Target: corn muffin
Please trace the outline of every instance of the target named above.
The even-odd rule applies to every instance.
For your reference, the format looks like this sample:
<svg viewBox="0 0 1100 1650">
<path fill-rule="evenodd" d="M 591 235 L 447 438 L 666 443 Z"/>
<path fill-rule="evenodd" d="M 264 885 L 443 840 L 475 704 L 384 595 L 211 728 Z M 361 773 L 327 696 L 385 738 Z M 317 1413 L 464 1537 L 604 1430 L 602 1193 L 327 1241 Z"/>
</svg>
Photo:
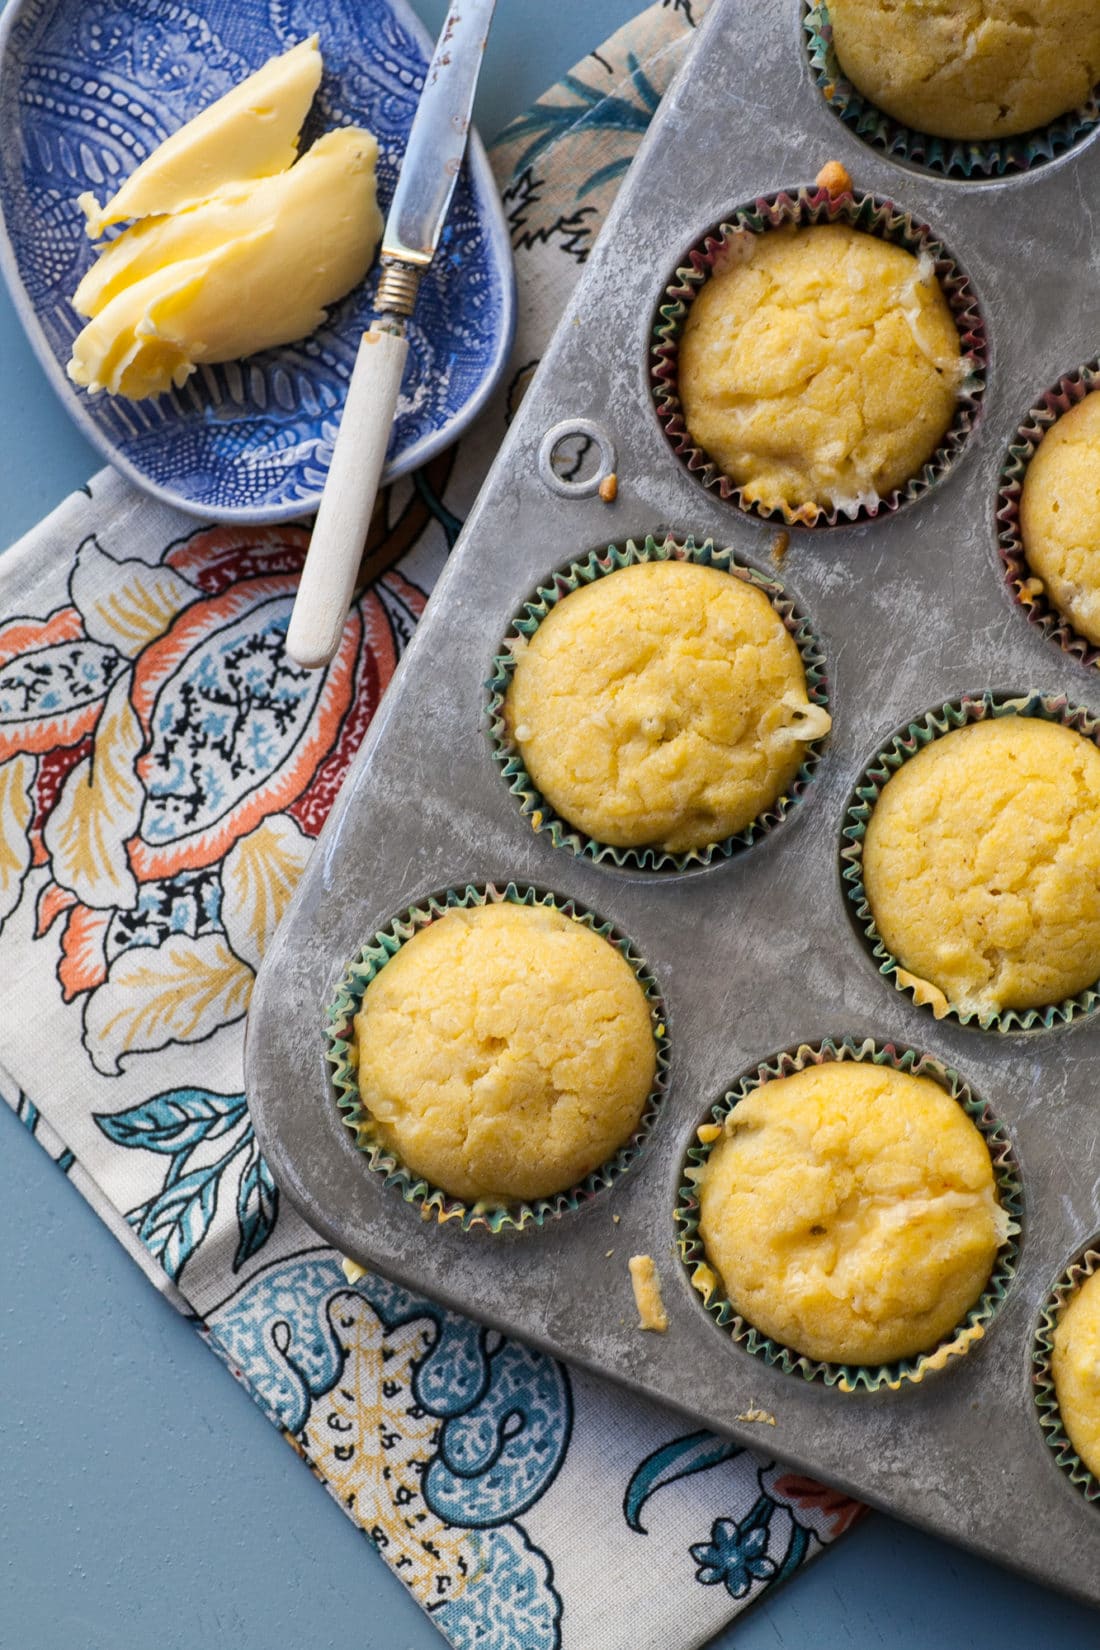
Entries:
<svg viewBox="0 0 1100 1650">
<path fill-rule="evenodd" d="M 775 229 L 743 238 L 733 256 L 702 285 L 689 310 L 679 351 L 679 393 L 689 437 L 740 487 L 744 501 L 766 508 L 851 507 L 882 498 L 917 475 L 934 453 L 952 421 L 963 372 L 959 334 L 931 260 L 841 223 Z"/>
<path fill-rule="evenodd" d="M 804 1356 L 832 1363 L 874 1366 L 931 1351 L 960 1324 L 987 1284 L 1008 1223 L 997 1198 L 992 1162 L 982 1135 L 959 1104 L 935 1082 L 869 1063 L 830 1062 L 764 1083 L 735 1105 L 703 1168 L 699 1187 L 700 1231 L 707 1257 L 734 1309 L 759 1331 Z"/>
<path fill-rule="evenodd" d="M 1085 1280 L 1061 1314 L 1053 1335 L 1052 1371 L 1062 1422 L 1073 1447 L 1090 1472 L 1100 1478 L 1100 1274 L 1094 1273 Z"/>
<path fill-rule="evenodd" d="M 501 1205 L 569 1190 L 615 1154 L 637 1127 L 656 1074 L 656 1049 L 646 997 L 628 961 L 606 939 L 555 909 L 505 903 L 449 911 L 408 940 L 370 981 L 354 1023 L 353 1058 L 369 1136 L 380 1139 L 408 1169 L 457 1198 Z"/>
<path fill-rule="evenodd" d="M 894 773 L 879 796 L 868 823 L 863 852 L 863 880 L 876 925 L 888 949 L 940 1016 L 948 1008 L 980 1012 L 1043 1007 L 1078 993 L 1100 978 L 1100 752 L 1091 740 L 1066 727 L 1032 717 L 1011 715 L 977 722 L 935 739 Z"/>
<path fill-rule="evenodd" d="M 845 76 L 866 98 L 897 120 L 921 132 L 954 139 L 986 140 L 1012 136 L 1041 126 L 1084 103 L 1100 76 L 1100 11 L 1093 0 L 1049 0 L 1029 11 L 1010 0 L 827 0 L 836 55 Z"/>
<path fill-rule="evenodd" d="M 1020 526 L 1028 565 L 1044 583 L 1049 599 L 1082 636 L 1100 646 L 1100 392 L 1093 392 L 1059 418 L 1043 437 L 1026 471 L 1020 502 Z"/>
<path fill-rule="evenodd" d="M 788 791 L 804 759 L 807 744 L 828 731 L 829 714 L 809 701 L 805 671 L 797 645 L 763 590 L 721 570 L 682 561 L 646 562 L 618 570 L 574 591 L 553 607 L 518 654 L 504 709 L 506 727 L 540 793 L 565 821 L 600 843 L 623 847 L 653 846 L 676 854 L 705 847 L 740 831 Z"/>
</svg>

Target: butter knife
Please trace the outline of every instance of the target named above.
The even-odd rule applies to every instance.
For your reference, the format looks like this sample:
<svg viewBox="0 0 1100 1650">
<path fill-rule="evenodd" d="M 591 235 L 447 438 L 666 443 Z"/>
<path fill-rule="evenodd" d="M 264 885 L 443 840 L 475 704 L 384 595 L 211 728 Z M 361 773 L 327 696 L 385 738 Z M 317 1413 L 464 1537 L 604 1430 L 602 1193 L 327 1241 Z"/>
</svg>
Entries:
<svg viewBox="0 0 1100 1650">
<path fill-rule="evenodd" d="M 326 666 L 338 648 L 353 591 L 383 469 L 408 349 L 405 324 L 413 312 L 421 279 L 434 257 L 465 153 L 475 91 L 496 0 L 453 0 L 430 63 L 414 117 L 382 240 L 375 320 L 362 335 L 327 478 L 286 637 L 287 654 L 307 670 Z"/>
</svg>

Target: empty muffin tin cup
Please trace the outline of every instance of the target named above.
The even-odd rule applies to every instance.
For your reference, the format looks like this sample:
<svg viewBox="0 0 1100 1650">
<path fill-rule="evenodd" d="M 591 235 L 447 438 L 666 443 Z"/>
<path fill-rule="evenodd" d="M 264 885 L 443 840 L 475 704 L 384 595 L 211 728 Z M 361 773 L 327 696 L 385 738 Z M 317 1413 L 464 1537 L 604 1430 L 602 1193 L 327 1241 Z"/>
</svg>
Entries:
<svg viewBox="0 0 1100 1650">
<path fill-rule="evenodd" d="M 655 409 L 670 445 L 689 471 L 702 485 L 743 511 L 764 520 L 818 529 L 884 518 L 927 494 L 944 479 L 960 456 L 974 427 L 984 397 L 987 361 L 985 327 L 970 278 L 929 227 L 885 199 L 850 192 L 835 196 L 816 186 L 764 196 L 736 209 L 690 248 L 664 290 L 653 325 L 650 352 L 650 380 Z M 954 417 L 937 448 L 914 476 L 884 497 L 862 498 L 830 507 L 811 502 L 768 506 L 745 498 L 742 488 L 693 440 L 685 422 L 678 381 L 680 342 L 694 299 L 709 277 L 730 260 L 745 241 L 775 228 L 838 223 L 861 230 L 931 262 L 959 334 L 962 371 Z"/>
<path fill-rule="evenodd" d="M 1085 666 L 1100 666 L 1100 648 L 1075 629 L 1071 622 L 1050 600 L 1044 581 L 1034 573 L 1029 563 L 1021 525 L 1020 506 L 1027 470 L 1046 434 L 1062 416 L 1100 387 L 1100 362 L 1095 360 L 1066 375 L 1040 397 L 1014 435 L 1002 468 L 996 511 L 998 546 L 1005 573 L 1005 583 L 1014 601 L 1039 632 Z"/>
<path fill-rule="evenodd" d="M 885 113 L 858 91 L 844 75 L 836 53 L 827 4 L 807 4 L 803 17 L 803 34 L 812 75 L 831 111 L 863 140 L 893 158 L 947 177 L 979 180 L 1017 175 L 1061 157 L 1080 143 L 1100 123 L 1100 88 L 1096 88 L 1085 103 L 1042 127 L 1002 139 L 972 140 L 944 138 L 914 130 Z"/>
<path fill-rule="evenodd" d="M 1032 1357 L 1034 1394 L 1040 1427 L 1057 1464 L 1089 1502 L 1100 1502 L 1100 1481 L 1084 1463 L 1068 1437 L 1062 1418 L 1053 1376 L 1054 1336 L 1061 1316 L 1078 1290 L 1100 1267 L 1100 1249 L 1093 1244 L 1084 1250 L 1064 1271 L 1044 1302 L 1035 1335 Z"/>
<path fill-rule="evenodd" d="M 1026 716 L 1060 724 L 1100 744 L 1100 721 L 1062 696 L 1033 692 L 1019 696 L 996 695 L 988 690 L 979 695 L 965 695 L 932 710 L 908 723 L 880 750 L 856 784 L 842 827 L 841 870 L 851 916 L 881 976 L 940 1019 L 949 1018 L 964 1026 L 975 1022 L 982 1031 L 1013 1034 L 1049 1030 L 1094 1012 L 1100 1003 L 1100 982 L 1054 1004 L 1024 1009 L 962 1009 L 942 999 L 942 993 L 911 973 L 887 947 L 877 927 L 863 881 L 863 847 L 870 818 L 882 790 L 902 764 L 939 737 L 972 723 L 1008 716 Z"/>
<path fill-rule="evenodd" d="M 652 562 L 689 562 L 723 571 L 763 592 L 797 645 L 804 666 L 809 702 L 825 710 L 829 704 L 824 650 L 810 623 L 778 581 L 737 560 L 731 550 L 718 548 L 708 539 L 698 545 L 690 536 L 681 543 L 670 537 L 660 541 L 650 536 L 641 545 L 633 540 L 592 551 L 585 559 L 571 563 L 535 592 L 513 620 L 486 686 L 488 695 L 487 720 L 492 753 L 509 788 L 533 830 L 548 834 L 553 844 L 581 858 L 627 870 L 675 874 L 726 860 L 759 842 L 789 815 L 806 791 L 821 756 L 828 733 L 807 744 L 801 766 L 787 791 L 738 833 L 687 852 L 673 852 L 656 846 L 616 847 L 591 838 L 560 817 L 540 793 L 525 766 L 521 752 L 506 723 L 505 702 L 519 652 L 554 607 L 568 595 L 626 567 Z"/>
<path fill-rule="evenodd" d="M 371 938 L 345 969 L 324 1015 L 325 1054 L 342 1119 L 370 1167 L 426 1220 L 456 1223 L 463 1231 L 478 1228 L 494 1233 L 542 1228 L 548 1221 L 578 1209 L 615 1185 L 636 1160 L 657 1117 L 667 1088 L 668 1044 L 665 1009 L 655 980 L 630 941 L 609 923 L 575 903 L 536 888 L 509 883 L 503 887 L 464 885 L 431 896 L 400 914 Z M 451 911 L 503 902 L 552 908 L 607 940 L 627 960 L 645 996 L 656 1053 L 655 1079 L 636 1129 L 610 1159 L 588 1174 L 580 1184 L 548 1197 L 505 1204 L 486 1201 L 468 1203 L 434 1186 L 405 1166 L 377 1134 L 360 1096 L 353 1043 L 354 1020 L 370 982 L 407 940 Z"/>
<path fill-rule="evenodd" d="M 739 1346 L 786 1373 L 821 1382 L 844 1393 L 896 1391 L 907 1385 L 917 1385 L 968 1352 L 985 1335 L 987 1326 L 1000 1308 L 1016 1271 L 1022 1215 L 1022 1189 L 1018 1165 L 1005 1129 L 957 1071 L 926 1055 L 905 1047 L 848 1037 L 838 1040 L 828 1039 L 778 1054 L 744 1075 L 708 1112 L 699 1127 L 706 1133 L 710 1124 L 719 1126 L 714 1139 L 698 1139 L 686 1152 L 674 1212 L 678 1251 L 691 1283 L 709 1315 Z M 815 1065 L 841 1061 L 868 1062 L 935 1081 L 960 1104 L 982 1134 L 990 1154 L 999 1200 L 1007 1219 L 1006 1235 L 997 1251 L 991 1275 L 982 1294 L 950 1336 L 925 1353 L 888 1364 L 872 1365 L 828 1363 L 808 1357 L 769 1338 L 740 1315 L 724 1293 L 720 1277 L 709 1262 L 700 1231 L 698 1184 L 727 1117 L 742 1099 L 771 1080 L 786 1077 Z"/>
</svg>

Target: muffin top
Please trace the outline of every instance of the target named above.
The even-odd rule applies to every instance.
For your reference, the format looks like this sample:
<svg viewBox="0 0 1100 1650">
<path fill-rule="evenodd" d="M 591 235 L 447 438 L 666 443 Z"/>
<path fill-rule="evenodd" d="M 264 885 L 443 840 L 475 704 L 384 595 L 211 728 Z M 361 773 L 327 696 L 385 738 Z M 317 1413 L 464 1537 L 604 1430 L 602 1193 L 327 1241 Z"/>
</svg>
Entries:
<svg viewBox="0 0 1100 1650">
<path fill-rule="evenodd" d="M 884 943 L 902 965 L 940 1015 L 950 1007 L 979 1012 L 1048 1006 L 1079 992 L 1100 978 L 1100 752 L 1091 740 L 1066 727 L 1029 716 L 1009 715 L 974 723 L 935 739 L 899 768 L 884 787 L 869 820 L 863 850 L 863 876 L 870 907 Z"/>
<path fill-rule="evenodd" d="M 1006 137 L 1036 128 L 1085 103 L 1100 74 L 1100 11 L 1093 0 L 1049 0 L 1029 10 L 1010 0 L 828 0 L 834 45 L 842 71 L 857 89 L 887 114 L 916 130 L 948 138 L 982 140 Z"/>
<path fill-rule="evenodd" d="M 353 1051 L 368 1137 L 379 1138 L 407 1168 L 457 1198 L 499 1204 L 548 1196 L 573 1187 L 608 1159 L 634 1133 L 656 1075 L 656 1049 L 646 997 L 629 963 L 609 941 L 553 908 L 505 903 L 451 910 L 405 942 L 369 983 L 355 1021 Z"/>
<path fill-rule="evenodd" d="M 1092 1273 L 1081 1285 L 1059 1317 L 1053 1337 L 1052 1372 L 1063 1425 L 1074 1448 L 1089 1471 L 1100 1478 L 1100 1273 Z"/>
<path fill-rule="evenodd" d="M 561 817 L 597 842 L 626 847 L 650 845 L 676 853 L 702 848 L 740 831 L 787 791 L 803 761 L 807 744 L 829 729 L 828 713 L 809 702 L 805 672 L 797 646 L 764 592 L 733 574 L 686 562 L 660 560 L 622 568 L 579 588 L 554 606 L 517 655 L 504 707 L 506 726 L 536 787 Z"/>
<path fill-rule="evenodd" d="M 679 392 L 688 434 L 741 489 L 746 502 L 793 511 L 871 503 L 918 475 L 952 423 L 962 376 L 960 337 L 931 260 L 841 223 L 775 229 L 741 237 L 727 262 L 702 285 L 689 310 L 679 351 Z"/>
<path fill-rule="evenodd" d="M 1020 524 L 1028 565 L 1044 584 L 1051 602 L 1085 638 L 1100 646 L 1100 392 L 1092 392 L 1058 419 L 1043 437 L 1026 471 L 1020 502 Z"/>
<path fill-rule="evenodd" d="M 996 1197 L 992 1160 L 981 1134 L 965 1112 L 935 1081 L 866 1062 L 830 1062 L 764 1083 L 735 1105 L 704 1166 L 699 1186 L 700 1230 L 707 1256 L 736 1312 L 771 1339 L 808 1357 L 834 1363 L 875 1366 L 930 1351 L 958 1326 L 985 1289 L 1007 1223 Z"/>
</svg>

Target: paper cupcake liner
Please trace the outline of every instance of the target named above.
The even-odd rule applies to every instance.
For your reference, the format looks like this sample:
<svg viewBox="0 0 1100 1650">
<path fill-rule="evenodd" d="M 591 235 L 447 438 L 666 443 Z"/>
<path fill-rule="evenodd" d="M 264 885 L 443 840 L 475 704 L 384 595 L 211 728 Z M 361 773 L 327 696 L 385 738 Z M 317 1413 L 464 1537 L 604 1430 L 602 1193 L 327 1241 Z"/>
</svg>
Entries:
<svg viewBox="0 0 1100 1650">
<path fill-rule="evenodd" d="M 1094 1244 L 1085 1249 L 1064 1271 L 1044 1303 L 1036 1330 L 1032 1354 L 1034 1395 L 1040 1427 L 1058 1465 L 1089 1501 L 1100 1501 L 1100 1481 L 1082 1461 L 1069 1438 L 1063 1423 L 1054 1382 L 1052 1364 L 1055 1331 L 1062 1313 L 1075 1293 L 1100 1267 L 1100 1250 Z"/>
<path fill-rule="evenodd" d="M 1029 716 L 1064 725 L 1100 744 L 1100 722 L 1083 709 L 1072 705 L 1064 695 L 1048 695 L 1033 691 L 1015 698 L 986 691 L 978 695 L 966 695 L 927 712 L 898 731 L 873 759 L 855 786 L 842 831 L 841 867 L 851 916 L 882 976 L 891 979 L 896 989 L 911 996 L 920 1007 L 931 1007 L 925 991 L 926 982 L 916 979 L 888 949 L 874 921 L 863 880 L 863 847 L 868 824 L 882 789 L 902 764 L 940 736 L 974 722 L 1011 715 Z M 975 1022 L 984 1031 L 1015 1033 L 1046 1031 L 1094 1012 L 1100 1002 L 1099 982 L 1074 996 L 1040 1008 L 991 1010 L 961 1009 L 949 1004 L 937 1017 L 951 1019 L 964 1026 Z"/>
<path fill-rule="evenodd" d="M 325 1014 L 325 1058 L 330 1066 L 337 1104 L 371 1170 L 384 1178 L 426 1220 L 455 1221 L 463 1231 L 479 1227 L 496 1234 L 507 1229 L 541 1228 L 546 1222 L 581 1207 L 613 1186 L 635 1162 L 656 1119 L 667 1088 L 668 1046 L 665 1009 L 655 980 L 630 940 L 609 923 L 571 900 L 560 899 L 552 893 L 510 882 L 501 889 L 492 884 L 447 889 L 404 911 L 374 935 L 345 969 Z M 656 1050 L 656 1075 L 636 1130 L 614 1155 L 575 1186 L 549 1197 L 507 1204 L 480 1201 L 470 1204 L 440 1189 L 408 1168 L 375 1134 L 359 1093 L 357 1072 L 349 1053 L 353 1024 L 370 981 L 409 938 L 452 910 L 505 902 L 553 908 L 612 943 L 630 965 L 646 997 Z"/>
<path fill-rule="evenodd" d="M 641 546 L 633 540 L 598 550 L 560 570 L 525 603 L 511 625 L 486 687 L 488 694 L 488 729 L 493 755 L 510 790 L 534 831 L 547 833 L 555 847 L 566 849 L 577 857 L 620 868 L 667 874 L 702 868 L 748 849 L 786 819 L 805 791 L 820 760 L 827 734 L 807 745 L 804 760 L 788 790 L 741 831 L 702 848 L 676 854 L 656 847 L 615 847 L 589 837 L 558 815 L 537 789 L 505 724 L 505 699 L 516 665 L 515 647 L 530 638 L 551 610 L 565 597 L 600 578 L 633 565 L 657 561 L 682 561 L 719 569 L 763 591 L 797 645 L 804 666 L 809 702 L 827 709 L 829 703 L 824 650 L 809 621 L 778 581 L 737 560 L 730 550 L 717 548 L 709 538 L 699 545 L 690 536 L 681 543 L 669 537 L 660 543 L 649 535 Z"/>
<path fill-rule="evenodd" d="M 1029 565 L 1020 522 L 1020 504 L 1026 472 L 1046 432 L 1067 412 L 1100 386 L 1100 361 L 1095 360 L 1060 378 L 1057 383 L 1040 397 L 1016 432 L 1002 468 L 996 511 L 999 551 L 1005 570 L 1005 582 L 1010 594 L 1029 620 L 1048 639 L 1087 666 L 1100 666 L 1100 648 L 1075 629 L 1069 619 L 1050 601 L 1044 582 L 1034 575 Z"/>
<path fill-rule="evenodd" d="M 944 479 L 960 455 L 975 424 L 984 397 L 987 354 L 985 327 L 969 277 L 928 226 L 887 200 L 852 192 L 832 197 L 826 188 L 813 187 L 761 197 L 737 209 L 691 247 L 666 287 L 653 325 L 650 354 L 651 387 L 658 418 L 674 451 L 696 480 L 745 512 L 765 520 L 820 529 L 882 518 L 921 498 Z M 827 508 L 813 503 L 767 506 L 745 499 L 742 488 L 692 439 L 685 422 L 678 387 L 679 346 L 687 316 L 699 290 L 738 239 L 786 225 L 820 225 L 840 222 L 879 237 L 916 255 L 929 257 L 958 329 L 965 369 L 953 420 L 934 453 L 908 482 L 883 497 L 865 498 Z"/>
<path fill-rule="evenodd" d="M 1100 87 L 1096 88 L 1086 103 L 1040 128 L 1005 139 L 963 140 L 937 137 L 903 125 L 870 102 L 845 77 L 834 49 L 832 25 L 826 3 L 806 4 L 802 23 L 811 73 L 831 111 L 864 141 L 897 159 L 945 176 L 978 180 L 1015 175 L 1053 161 L 1077 146 L 1100 123 Z"/>
<path fill-rule="evenodd" d="M 691 1282 L 711 1317 L 737 1344 L 787 1373 L 818 1381 L 845 1393 L 897 1391 L 907 1384 L 918 1385 L 984 1338 L 986 1327 L 1001 1307 L 1015 1274 L 1022 1217 L 1022 1189 L 1018 1164 L 1004 1128 L 959 1073 L 930 1056 L 902 1046 L 846 1037 L 840 1040 L 828 1039 L 777 1054 L 743 1076 L 708 1112 L 703 1122 L 721 1125 L 738 1102 L 768 1081 L 833 1061 L 866 1061 L 937 1081 L 964 1109 L 983 1135 L 989 1150 L 1001 1204 L 1009 1223 L 984 1292 L 953 1332 L 929 1352 L 888 1364 L 872 1365 L 830 1363 L 808 1357 L 766 1336 L 740 1315 L 722 1291 L 720 1279 L 708 1261 L 699 1228 L 699 1204 L 697 1186 L 715 1141 L 695 1144 L 686 1151 L 674 1214 L 678 1250 Z"/>
</svg>

